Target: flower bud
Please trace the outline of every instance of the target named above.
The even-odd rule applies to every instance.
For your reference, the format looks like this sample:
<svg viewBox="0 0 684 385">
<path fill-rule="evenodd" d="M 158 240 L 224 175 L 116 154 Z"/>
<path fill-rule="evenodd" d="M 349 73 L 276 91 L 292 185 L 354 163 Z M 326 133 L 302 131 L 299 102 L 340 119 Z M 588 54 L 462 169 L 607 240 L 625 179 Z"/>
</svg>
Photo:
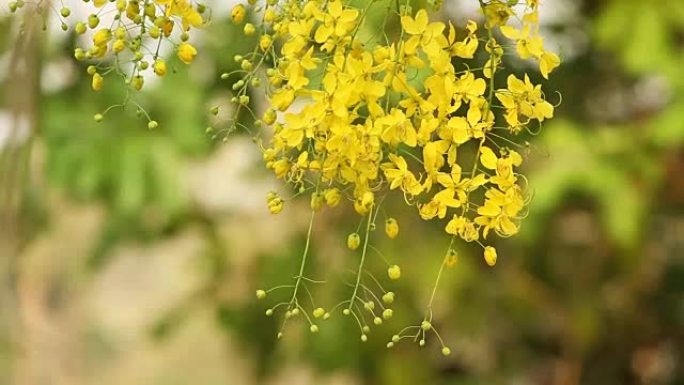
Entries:
<svg viewBox="0 0 684 385">
<path fill-rule="evenodd" d="M 241 24 L 244 20 L 246 14 L 246 10 L 243 4 L 239 4 L 235 6 L 234 6 L 232 10 L 231 11 L 231 19 L 233 23 L 237 24 Z"/>
<path fill-rule="evenodd" d="M 397 221 L 393 218 L 389 218 L 386 220 L 385 227 L 385 231 L 387 236 L 391 239 L 395 239 L 397 236 L 399 232 L 399 226 Z"/>
<path fill-rule="evenodd" d="M 391 280 L 398 280 L 401 276 L 401 271 L 399 266 L 397 265 L 393 265 L 388 268 L 388 275 Z"/>
<path fill-rule="evenodd" d="M 356 250 L 359 247 L 360 243 L 360 237 L 358 233 L 350 233 L 347 239 L 347 244 L 348 248 L 352 250 Z"/>
<path fill-rule="evenodd" d="M 495 265 L 497 261 L 497 253 L 495 248 L 490 246 L 486 246 L 484 250 L 484 258 L 486 263 L 491 267 Z"/>
<path fill-rule="evenodd" d="M 167 67 L 166 62 L 162 59 L 157 58 L 154 63 L 153 68 L 155 74 L 161 77 L 165 76 L 167 72 Z"/>
<path fill-rule="evenodd" d="M 254 35 L 254 34 L 256 31 L 256 29 L 254 25 L 250 23 L 246 23 L 243 29 L 244 34 L 247 36 L 249 36 Z"/>
<path fill-rule="evenodd" d="M 263 290 L 260 289 L 256 291 L 256 297 L 259 299 L 264 299 L 266 297 L 267 293 Z"/>
<path fill-rule="evenodd" d="M 392 292 L 387 292 L 387 293 L 383 295 L 382 299 L 384 303 L 388 304 L 392 304 L 394 300 L 395 294 Z"/>
</svg>

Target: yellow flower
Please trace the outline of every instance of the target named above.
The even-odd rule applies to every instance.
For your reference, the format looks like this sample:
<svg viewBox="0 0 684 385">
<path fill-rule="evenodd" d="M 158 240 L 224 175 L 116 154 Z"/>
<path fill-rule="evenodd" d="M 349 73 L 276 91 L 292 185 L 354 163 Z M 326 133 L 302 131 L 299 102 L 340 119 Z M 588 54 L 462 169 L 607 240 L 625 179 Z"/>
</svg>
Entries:
<svg viewBox="0 0 684 385">
<path fill-rule="evenodd" d="M 406 193 L 414 196 L 420 194 L 423 188 L 414 175 L 408 170 L 408 166 L 404 158 L 393 154 L 389 154 L 389 158 L 392 163 L 387 163 L 383 164 L 383 169 L 386 177 L 390 185 L 390 189 L 393 190 L 399 187 Z"/>
<path fill-rule="evenodd" d="M 179 45 L 177 49 L 177 56 L 182 62 L 186 64 L 190 64 L 193 60 L 196 55 L 197 55 L 197 51 L 195 47 L 188 43 L 184 42 Z"/>
</svg>

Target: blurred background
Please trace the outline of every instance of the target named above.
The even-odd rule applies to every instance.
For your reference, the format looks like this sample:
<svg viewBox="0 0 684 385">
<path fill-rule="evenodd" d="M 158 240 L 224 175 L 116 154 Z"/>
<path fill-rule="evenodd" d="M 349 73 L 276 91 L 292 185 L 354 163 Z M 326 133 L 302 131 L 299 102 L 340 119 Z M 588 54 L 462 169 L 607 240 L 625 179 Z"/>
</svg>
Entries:
<svg viewBox="0 0 684 385">
<path fill-rule="evenodd" d="M 234 68 L 233 55 L 248 50 L 250 44 L 227 20 L 228 3 L 213 4 L 213 23 L 193 40 L 201 48 L 197 61 L 189 68 L 173 60 L 173 73 L 154 85 L 151 80 L 139 99 L 159 123 L 159 128 L 149 132 L 131 109 L 113 111 L 98 125 L 91 115 L 123 100 L 123 86 L 110 82 L 101 94 L 91 92 L 84 64 L 72 60 L 77 38 L 57 28 L 34 14 L 28 19 L 9 15 L 5 1 L 0 12 L 0 384 L 238 384 L 550 384 L 555 385 L 684 384 L 684 72 L 684 3 L 680 0 L 643 1 L 637 0 L 545 0 L 541 16 L 546 40 L 565 61 L 545 87 L 553 102 L 552 90 L 562 91 L 563 103 L 540 135 L 531 138 L 526 172 L 535 196 L 520 236 L 497 242 L 499 265 L 487 269 L 478 249 L 459 244 L 459 265 L 447 271 L 435 303 L 435 322 L 453 350 L 451 357 L 442 357 L 433 341 L 425 348 L 403 343 L 389 351 L 384 345 L 397 328 L 419 321 L 448 240 L 438 224 L 427 224 L 396 201 L 394 213 L 403 228 L 398 240 L 377 245 L 402 266 L 403 278 L 392 286 L 399 299 L 394 318 L 363 343 L 350 320 L 335 316 L 313 337 L 304 325 L 290 325 L 283 340 L 275 342 L 279 321 L 263 316 L 266 305 L 254 299 L 254 289 L 282 284 L 295 274 L 307 224 L 307 202 L 290 203 L 280 216 L 268 215 L 264 198 L 269 189 L 282 189 L 263 168 L 258 152 L 247 136 L 235 135 L 223 143 L 204 131 L 214 120 L 207 110 L 229 99 L 231 81 L 219 81 L 219 75 Z M 333 272 L 355 266 L 357 257 L 344 248 L 346 234 L 355 229 L 358 219 L 348 210 L 327 210 L 314 229 L 312 275 L 337 280 Z M 448 0 L 440 17 L 458 22 L 477 17 L 477 1 Z M 324 304 L 343 297 L 344 287 L 331 282 L 315 293 Z M 514 72 L 536 71 L 526 63 L 515 63 Z M 381 23 L 383 6 L 369 15 Z"/>
</svg>

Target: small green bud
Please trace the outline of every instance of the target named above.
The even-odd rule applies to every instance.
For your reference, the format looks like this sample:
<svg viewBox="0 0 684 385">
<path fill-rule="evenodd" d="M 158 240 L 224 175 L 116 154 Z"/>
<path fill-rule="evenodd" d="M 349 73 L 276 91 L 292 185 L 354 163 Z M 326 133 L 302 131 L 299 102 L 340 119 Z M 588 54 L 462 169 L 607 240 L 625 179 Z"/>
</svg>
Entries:
<svg viewBox="0 0 684 385">
<path fill-rule="evenodd" d="M 97 74 L 97 69 L 94 65 L 90 65 L 87 67 L 87 71 L 88 75 L 93 76 L 96 72 Z"/>
<path fill-rule="evenodd" d="M 386 346 L 388 347 L 386 348 L 392 348 L 394 347 L 394 343 L 392 342 L 388 342 Z"/>
<path fill-rule="evenodd" d="M 318 333 L 319 329 L 319 327 L 318 326 L 314 324 L 315 325 L 311 325 L 310 328 L 311 333 Z"/>
<path fill-rule="evenodd" d="M 392 318 L 393 314 L 393 310 L 391 309 L 385 309 L 382 314 L 383 318 L 386 320 Z"/>
<path fill-rule="evenodd" d="M 420 326 L 423 331 L 427 331 L 431 329 L 432 327 L 431 323 L 429 321 L 425 320 L 421 323 L 421 325 Z"/>
<path fill-rule="evenodd" d="M 449 348 L 445 346 L 445 347 L 442 348 L 441 352 L 444 356 L 448 356 L 452 353 L 451 352 L 450 348 Z"/>
<path fill-rule="evenodd" d="M 78 22 L 75 26 L 74 30 L 75 30 L 76 33 L 80 35 L 85 33 L 87 29 L 86 25 L 82 22 Z"/>
<path fill-rule="evenodd" d="M 273 315 L 273 309 L 267 309 L 265 313 L 267 317 L 268 315 L 269 317 Z"/>
<path fill-rule="evenodd" d="M 93 14 L 90 14 L 88 18 L 88 27 L 92 29 L 96 28 L 99 25 L 100 21 L 99 17 L 97 15 Z"/>
<path fill-rule="evenodd" d="M 382 318 L 378 317 L 375 317 L 373 321 L 375 325 L 379 325 L 378 326 L 382 324 L 383 322 Z"/>
<path fill-rule="evenodd" d="M 98 113 L 94 115 L 94 120 L 98 123 L 102 122 L 104 117 L 103 116 L 102 114 Z"/>
<path fill-rule="evenodd" d="M 366 334 L 370 333 L 370 327 L 368 325 L 364 325 L 362 328 L 362 332 Z"/>
<path fill-rule="evenodd" d="M 219 107 L 213 107 L 210 111 L 212 115 L 218 115 L 219 111 Z"/>
<path fill-rule="evenodd" d="M 347 316 L 350 315 L 350 309 L 347 308 L 342 311 L 343 315 Z"/>
<path fill-rule="evenodd" d="M 157 122 L 153 120 L 149 122 L 148 123 L 148 129 L 153 130 L 151 129 L 156 129 L 158 126 L 158 122 Z"/>
<path fill-rule="evenodd" d="M 419 346 L 422 347 L 424 347 L 426 343 L 427 342 L 423 339 L 422 338 L 419 342 Z"/>
<path fill-rule="evenodd" d="M 299 314 L 299 310 L 298 308 L 294 308 L 293 310 L 292 308 L 292 312 L 291 310 L 293 316 L 297 316 Z"/>
<path fill-rule="evenodd" d="M 382 299 L 384 303 L 388 304 L 392 304 L 394 300 L 395 294 L 392 292 L 387 292 L 387 293 L 383 295 Z"/>
<path fill-rule="evenodd" d="M 316 318 L 320 318 L 324 316 L 325 312 L 325 310 L 324 309 L 319 307 L 320 308 L 316 308 L 313 312 L 313 316 Z"/>
<path fill-rule="evenodd" d="M 361 340 L 362 342 L 366 342 L 368 338 L 366 334 L 362 334 L 361 336 Z"/>
<path fill-rule="evenodd" d="M 65 7 L 62 7 L 60 11 L 61 16 L 65 18 L 69 17 L 71 14 L 71 10 L 69 8 Z"/>
<path fill-rule="evenodd" d="M 396 334 L 392 336 L 392 342 L 396 342 L 395 343 L 399 341 L 400 341 L 400 336 Z"/>
<path fill-rule="evenodd" d="M 260 290 L 256 290 L 256 297 L 259 299 L 263 299 L 265 298 L 267 293 L 263 290 L 259 289 Z"/>
</svg>

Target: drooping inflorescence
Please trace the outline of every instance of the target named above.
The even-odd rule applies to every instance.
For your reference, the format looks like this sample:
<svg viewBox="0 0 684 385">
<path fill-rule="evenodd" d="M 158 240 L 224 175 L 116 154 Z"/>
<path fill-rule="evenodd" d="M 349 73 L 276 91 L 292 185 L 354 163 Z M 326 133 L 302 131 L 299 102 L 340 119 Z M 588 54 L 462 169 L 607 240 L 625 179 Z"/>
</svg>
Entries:
<svg viewBox="0 0 684 385">
<path fill-rule="evenodd" d="M 392 317 L 395 297 L 368 268 L 368 258 L 378 256 L 386 266 L 387 280 L 401 279 L 401 269 L 373 245 L 379 219 L 384 217 L 384 234 L 392 240 L 400 235 L 400 223 L 381 208 L 387 196 L 398 195 L 423 220 L 440 222 L 451 241 L 440 263 L 437 277 L 422 321 L 395 334 L 387 347 L 407 338 L 424 345 L 429 334 L 437 336 L 444 356 L 451 353 L 433 324 L 432 305 L 444 270 L 458 263 L 457 242 L 475 243 L 481 247 L 485 264 L 495 266 L 498 252 L 491 244 L 492 236 L 507 237 L 517 234 L 529 199 L 525 177 L 518 172 L 524 158 L 518 150 L 525 147 L 518 135 L 523 132 L 535 133 L 542 122 L 553 117 L 555 107 L 547 101 L 543 89 L 526 74 L 521 77 L 505 72 L 505 65 L 513 56 L 534 62 L 545 79 L 561 63 L 558 55 L 545 49 L 538 21 L 539 0 L 478 0 L 482 17 L 459 26 L 430 19 L 428 9 L 413 9 L 407 0 L 368 0 L 359 9 L 341 0 L 250 0 L 233 8 L 229 17 L 248 36 L 257 37 L 253 51 L 234 56 L 240 70 L 221 75 L 224 80 L 239 75 L 232 87 L 235 118 L 227 122 L 226 135 L 241 127 L 251 132 L 262 153 L 266 167 L 295 192 L 292 198 L 272 191 L 266 198 L 269 212 L 279 214 L 290 199 L 306 196 L 312 210 L 300 265 L 290 283 L 255 292 L 258 299 L 268 299 L 272 292 L 289 291 L 285 299 L 266 310 L 267 317 L 284 308 L 284 323 L 302 314 L 312 333 L 319 332 L 319 323 L 338 311 L 355 319 L 364 342 L 372 325 L 379 325 Z M 168 69 L 158 47 L 170 40 L 180 61 L 190 65 L 198 51 L 188 42 L 190 29 L 204 25 L 205 6 L 185 0 L 115 0 L 112 23 L 100 27 L 100 15 L 109 2 L 93 0 L 98 11 L 73 27 L 79 35 L 93 29 L 92 46 L 76 49 L 75 59 L 94 61 L 88 69 L 94 91 L 103 88 L 106 75 L 119 74 L 133 92 L 143 88 L 145 70 L 163 78 Z M 346 237 L 347 248 L 359 257 L 348 281 L 349 296 L 327 310 L 314 304 L 309 285 L 322 283 L 305 275 L 316 214 L 325 207 L 347 207 L 362 217 L 358 227 Z M 260 133 L 255 133 L 236 119 L 241 110 L 249 110 Z M 261 93 L 269 105 L 263 113 L 255 113 L 249 96 Z M 372 27 L 366 15 L 377 6 L 385 16 L 382 25 Z M 179 42 L 172 41 L 172 30 L 179 30 Z M 148 116 L 150 129 L 158 124 Z M 433 8 L 439 8 L 441 1 L 432 1 Z"/>
<path fill-rule="evenodd" d="M 371 310 L 382 302 L 369 286 L 377 286 L 382 295 L 383 287 L 364 267 L 383 200 L 391 194 L 397 194 L 425 220 L 440 220 L 453 240 L 441 262 L 435 290 L 445 268 L 456 262 L 455 240 L 480 244 L 485 262 L 494 267 L 498 251 L 487 242 L 495 234 L 504 238 L 517 234 L 528 198 L 525 178 L 517 172 L 523 161 L 515 136 L 553 116 L 554 106 L 546 100 L 540 85 L 533 84 L 527 74 L 521 79 L 512 74 L 503 75 L 505 55 L 513 52 L 522 60 L 535 60 L 544 79 L 560 64 L 559 56 L 544 49 L 538 23 L 538 1 L 480 1 L 483 22 L 469 21 L 459 30 L 452 23 L 432 22 L 426 9 L 413 10 L 406 2 L 370 1 L 360 10 L 338 1 L 270 1 L 253 9 L 260 22 L 255 28 L 260 32 L 258 49 L 242 59 L 246 78 L 254 77 L 262 67 L 268 80 L 265 90 L 270 105 L 259 121 L 272 129 L 272 138 L 262 143 L 265 165 L 300 195 L 310 195 L 312 216 L 325 205 L 336 206 L 342 201 L 364 218 L 364 231 L 349 234 L 346 245 L 361 255 L 349 298 L 342 302 L 343 314 L 354 314 L 366 339 L 365 308 L 377 325 L 383 321 Z M 388 348 L 408 336 L 423 345 L 429 332 L 438 336 L 445 356 L 451 352 L 431 323 L 433 292 L 422 323 L 402 329 L 388 344 Z M 365 17 L 370 8 L 385 6 L 387 14 L 384 30 L 369 34 Z M 308 252 L 308 242 L 290 302 L 285 302 L 286 316 L 299 307 L 298 289 L 307 279 L 302 275 Z M 273 192 L 268 198 L 268 207 L 274 214 L 281 211 L 286 200 Z M 384 226 L 388 236 L 395 239 L 400 228 L 395 218 L 388 218 Z M 388 262 L 388 279 L 399 279 L 401 268 Z M 495 77 L 506 76 L 507 88 L 495 89 Z M 388 28 L 394 17 L 398 32 Z"/>
<path fill-rule="evenodd" d="M 138 115 L 146 119 L 148 128 L 155 129 L 159 124 L 150 117 L 143 107 L 136 102 L 135 94 L 144 88 L 146 75 L 164 77 L 169 70 L 166 59 L 162 56 L 162 49 L 166 45 L 172 47 L 180 61 L 189 65 L 197 54 L 196 48 L 189 42 L 191 29 L 203 26 L 209 19 L 206 5 L 189 0 L 83 0 L 92 12 L 83 20 L 77 20 L 69 7 L 63 6 L 58 11 L 50 1 L 40 0 L 36 3 L 17 0 L 8 5 L 13 13 L 29 4 L 35 6 L 39 14 L 44 10 L 51 10 L 55 17 L 59 20 L 62 30 L 67 31 L 71 28 L 76 35 L 88 36 L 87 44 L 74 50 L 74 58 L 78 61 L 87 63 L 87 73 L 91 78 L 91 86 L 94 91 L 101 91 L 108 82 L 123 82 L 126 86 L 126 93 L 123 102 L 94 115 L 95 122 L 101 122 L 109 111 L 115 108 L 124 108 L 132 104 L 137 110 Z"/>
</svg>

